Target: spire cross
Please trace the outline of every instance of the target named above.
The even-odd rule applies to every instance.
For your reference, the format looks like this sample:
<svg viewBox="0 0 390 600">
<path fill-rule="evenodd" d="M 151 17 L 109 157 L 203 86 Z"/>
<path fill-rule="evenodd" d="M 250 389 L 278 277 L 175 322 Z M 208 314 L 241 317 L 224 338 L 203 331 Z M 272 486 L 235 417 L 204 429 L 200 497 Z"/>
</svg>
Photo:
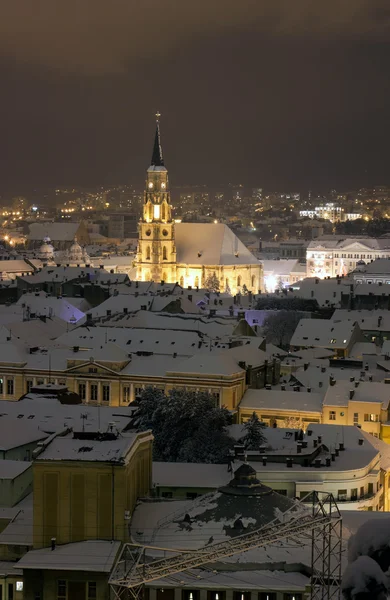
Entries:
<svg viewBox="0 0 390 600">
<path fill-rule="evenodd" d="M 159 122 L 160 116 L 161 118 L 161 114 L 158 110 L 155 115 L 156 117 L 156 122 Z"/>
</svg>

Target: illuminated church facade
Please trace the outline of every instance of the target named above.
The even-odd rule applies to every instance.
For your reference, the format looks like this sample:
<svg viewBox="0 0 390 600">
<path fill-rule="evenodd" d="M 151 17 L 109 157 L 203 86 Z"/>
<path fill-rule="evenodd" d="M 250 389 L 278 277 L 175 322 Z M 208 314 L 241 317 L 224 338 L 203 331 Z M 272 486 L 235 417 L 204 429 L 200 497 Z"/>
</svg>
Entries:
<svg viewBox="0 0 390 600">
<path fill-rule="evenodd" d="M 203 288 L 210 280 L 218 281 L 220 291 L 235 294 L 245 290 L 256 292 L 263 289 L 263 273 L 261 264 L 226 225 L 218 223 L 175 223 L 172 216 L 169 187 L 168 173 L 164 163 L 160 136 L 158 113 L 151 165 L 147 171 L 146 188 L 144 194 L 143 215 L 139 224 L 139 238 L 136 262 L 137 280 L 172 283 L 178 283 L 183 287 Z"/>
</svg>

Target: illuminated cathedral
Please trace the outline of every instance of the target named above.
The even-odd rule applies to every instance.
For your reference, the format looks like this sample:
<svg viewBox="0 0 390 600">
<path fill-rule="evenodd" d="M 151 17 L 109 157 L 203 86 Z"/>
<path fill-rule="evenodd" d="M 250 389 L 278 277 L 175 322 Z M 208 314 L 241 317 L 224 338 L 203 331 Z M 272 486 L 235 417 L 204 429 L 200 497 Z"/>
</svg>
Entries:
<svg viewBox="0 0 390 600">
<path fill-rule="evenodd" d="M 139 224 L 139 238 L 136 263 L 137 279 L 144 281 L 178 283 L 183 287 L 203 288 L 209 280 L 218 281 L 220 292 L 228 291 L 234 294 L 246 290 L 256 292 L 263 289 L 263 274 L 261 264 L 226 225 L 219 223 L 176 223 L 172 220 L 168 175 L 164 162 L 160 136 L 159 112 L 158 112 L 151 165 L 147 171 L 146 187 L 144 195 L 143 215 Z"/>
</svg>

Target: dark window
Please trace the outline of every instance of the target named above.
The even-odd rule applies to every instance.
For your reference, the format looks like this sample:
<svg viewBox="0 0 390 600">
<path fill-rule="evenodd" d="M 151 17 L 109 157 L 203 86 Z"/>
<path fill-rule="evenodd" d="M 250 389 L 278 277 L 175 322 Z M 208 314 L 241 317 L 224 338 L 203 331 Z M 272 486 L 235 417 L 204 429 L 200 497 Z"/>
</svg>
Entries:
<svg viewBox="0 0 390 600">
<path fill-rule="evenodd" d="M 258 600 L 277 600 L 277 596 L 276 592 L 260 592 L 259 595 Z"/>
<path fill-rule="evenodd" d="M 124 386 L 123 391 L 123 401 L 128 402 L 130 402 L 130 386 Z"/>
<path fill-rule="evenodd" d="M 190 499 L 191 500 L 195 500 L 193 499 L 197 498 L 198 494 L 195 492 L 187 492 L 186 494 L 186 498 Z"/>
<path fill-rule="evenodd" d="M 86 384 L 84 383 L 79 383 L 78 388 L 78 392 L 81 400 L 85 400 L 86 398 Z"/>
<path fill-rule="evenodd" d="M 251 600 L 251 592 L 242 592 L 237 591 L 233 592 L 233 600 Z"/>
<path fill-rule="evenodd" d="M 97 586 L 96 582 L 88 582 L 88 600 L 95 600 L 97 597 Z"/>
<path fill-rule="evenodd" d="M 14 393 L 14 379 L 12 378 L 8 378 L 7 381 L 7 395 L 13 395 Z"/>
<path fill-rule="evenodd" d="M 8 586 L 8 600 L 14 600 L 14 587 L 13 583 L 9 583 Z"/>
<path fill-rule="evenodd" d="M 32 389 L 33 385 L 33 381 L 31 380 L 26 380 L 26 393 L 29 393 Z"/>
<path fill-rule="evenodd" d="M 357 500 L 358 496 L 358 490 L 357 488 L 353 488 L 352 490 L 351 488 L 351 500 L 353 501 Z"/>
<path fill-rule="evenodd" d="M 373 494 L 374 490 L 373 485 L 373 483 L 368 483 L 368 491 L 367 491 L 369 495 Z"/>
<path fill-rule="evenodd" d="M 301 600 L 303 599 L 303 595 L 300 593 L 285 593 L 283 597 L 283 600 Z"/>
<path fill-rule="evenodd" d="M 90 387 L 90 400 L 93 401 L 97 401 L 98 397 L 98 385 L 96 384 L 91 384 Z"/>
<path fill-rule="evenodd" d="M 0 394 L 3 394 L 3 378 L 0 378 Z"/>
<path fill-rule="evenodd" d="M 199 600 L 199 590 L 184 590 L 186 589 L 182 590 L 182 600 Z"/>
<path fill-rule="evenodd" d="M 66 580 L 58 580 L 57 583 L 57 600 L 66 600 L 67 590 L 67 584 Z"/>
<path fill-rule="evenodd" d="M 103 402 L 109 402 L 110 400 L 110 385 L 103 385 L 102 388 Z"/>
<path fill-rule="evenodd" d="M 96 367 L 89 367 L 89 373 L 97 373 L 98 371 Z"/>
<path fill-rule="evenodd" d="M 164 498 L 171 498 L 173 497 L 173 493 L 171 492 L 162 492 L 161 496 Z"/>
</svg>

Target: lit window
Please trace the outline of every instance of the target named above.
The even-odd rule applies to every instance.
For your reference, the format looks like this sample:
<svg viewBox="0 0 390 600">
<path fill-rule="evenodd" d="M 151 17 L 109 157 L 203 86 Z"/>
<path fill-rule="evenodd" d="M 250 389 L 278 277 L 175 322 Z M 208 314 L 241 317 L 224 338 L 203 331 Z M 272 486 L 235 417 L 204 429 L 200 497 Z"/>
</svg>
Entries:
<svg viewBox="0 0 390 600">
<path fill-rule="evenodd" d="M 23 581 L 16 581 L 16 591 L 23 591 Z"/>
<path fill-rule="evenodd" d="M 153 213 L 154 219 L 159 219 L 160 215 L 160 205 L 154 205 L 153 208 Z"/>
</svg>

